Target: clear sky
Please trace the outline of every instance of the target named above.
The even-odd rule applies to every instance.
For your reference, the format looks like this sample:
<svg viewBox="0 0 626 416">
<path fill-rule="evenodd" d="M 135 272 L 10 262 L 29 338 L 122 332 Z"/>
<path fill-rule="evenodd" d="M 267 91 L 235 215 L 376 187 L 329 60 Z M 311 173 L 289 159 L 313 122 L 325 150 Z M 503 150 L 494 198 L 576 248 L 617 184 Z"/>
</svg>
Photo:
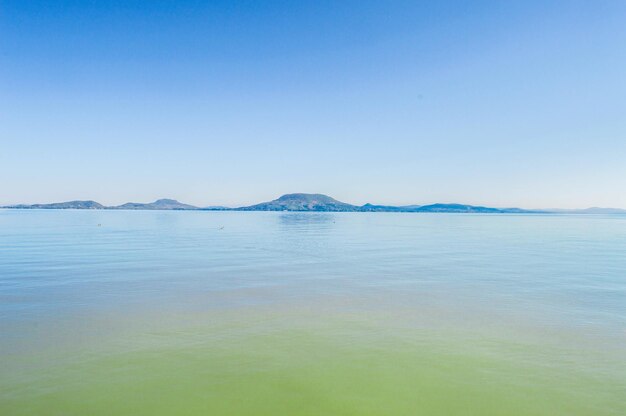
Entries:
<svg viewBox="0 0 626 416">
<path fill-rule="evenodd" d="M 289 192 L 320 192 L 350 203 L 413 204 L 451 202 L 532 208 L 605 206 L 626 207 L 626 1 L 312 1 L 50 1 L 0 0 L 0 204 L 90 199 L 109 204 L 169 197 L 197 205 L 238 205 L 264 201 Z"/>
</svg>

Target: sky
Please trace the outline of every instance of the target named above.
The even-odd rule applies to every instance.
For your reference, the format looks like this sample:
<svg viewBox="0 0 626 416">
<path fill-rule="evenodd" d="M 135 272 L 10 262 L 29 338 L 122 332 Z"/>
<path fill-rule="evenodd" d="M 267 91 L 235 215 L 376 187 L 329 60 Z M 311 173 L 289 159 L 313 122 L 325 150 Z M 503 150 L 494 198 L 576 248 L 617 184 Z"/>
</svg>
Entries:
<svg viewBox="0 0 626 416">
<path fill-rule="evenodd" d="M 146 202 L 166 197 L 201 206 L 217 205 L 238 206 L 269 200 L 290 192 L 324 193 L 349 203 L 418 204 L 454 202 L 502 207 L 549 208 L 626 207 L 626 1 L 620 1 L 246 1 L 56 1 L 0 0 L 0 205 L 92 199 L 102 203 Z"/>
</svg>

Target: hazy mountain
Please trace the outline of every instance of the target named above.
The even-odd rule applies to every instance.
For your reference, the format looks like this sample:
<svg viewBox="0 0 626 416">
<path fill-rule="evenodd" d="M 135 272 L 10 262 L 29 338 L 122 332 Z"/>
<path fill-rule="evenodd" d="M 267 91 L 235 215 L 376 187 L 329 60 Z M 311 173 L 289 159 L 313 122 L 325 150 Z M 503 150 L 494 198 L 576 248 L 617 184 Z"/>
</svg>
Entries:
<svg viewBox="0 0 626 416">
<path fill-rule="evenodd" d="M 4 208 L 29 209 L 104 209 L 104 206 L 94 201 L 89 200 L 87 201 L 72 201 L 56 203 L 44 204 L 37 204 L 27 205 L 23 204 L 17 205 L 7 206 Z"/>
<path fill-rule="evenodd" d="M 293 194 L 286 194 L 275 200 L 246 207 L 237 208 L 238 210 L 253 211 L 320 211 L 339 212 L 358 211 L 360 207 L 338 201 L 328 196 L 320 194 L 313 194 L 295 193 Z"/>
<path fill-rule="evenodd" d="M 415 208 L 415 212 L 428 212 L 451 213 L 500 213 L 505 212 L 505 210 L 480 206 L 476 206 L 460 204 L 444 204 L 438 203 L 436 204 L 426 205 Z"/>
<path fill-rule="evenodd" d="M 191 205 L 181 203 L 175 200 L 169 199 L 160 199 L 151 203 L 128 203 L 118 206 L 108 207 L 94 201 L 73 201 L 45 204 L 38 204 L 26 205 L 24 204 L 7 206 L 3 208 L 24 209 L 125 209 L 148 210 L 188 210 L 199 209 Z"/>
<path fill-rule="evenodd" d="M 238 208 L 238 210 L 257 211 L 318 211 L 341 212 L 412 212 L 457 213 L 522 213 L 535 212 L 514 208 L 495 208 L 458 204 L 434 204 L 422 206 L 418 205 L 400 206 L 376 205 L 368 203 L 362 206 L 353 205 L 338 201 L 328 196 L 320 194 L 307 194 L 298 193 L 284 195 L 277 199 L 272 201 L 246 207 Z"/>
<path fill-rule="evenodd" d="M 111 207 L 111 209 L 141 210 L 194 210 L 199 208 L 197 207 L 182 203 L 172 199 L 160 199 L 156 201 L 151 203 L 137 203 L 131 202 L 120 205 L 119 206 Z"/>
</svg>

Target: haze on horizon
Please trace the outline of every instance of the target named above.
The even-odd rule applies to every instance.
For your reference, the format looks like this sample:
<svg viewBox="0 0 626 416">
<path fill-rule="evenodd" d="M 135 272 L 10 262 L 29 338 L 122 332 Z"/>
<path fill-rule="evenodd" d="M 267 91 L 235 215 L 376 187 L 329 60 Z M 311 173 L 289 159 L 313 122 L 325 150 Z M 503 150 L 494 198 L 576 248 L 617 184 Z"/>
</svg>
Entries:
<svg viewBox="0 0 626 416">
<path fill-rule="evenodd" d="M 549 208 L 626 207 L 626 1 L 495 2 L 491 1 L 395 2 L 288 2 L 0 1 L 0 205 L 90 199 L 108 205 L 171 198 L 198 206 L 219 205 L 238 206 L 267 201 L 289 192 L 322 193 L 352 204 L 374 203 L 395 205 L 455 202 L 500 207 Z"/>
</svg>

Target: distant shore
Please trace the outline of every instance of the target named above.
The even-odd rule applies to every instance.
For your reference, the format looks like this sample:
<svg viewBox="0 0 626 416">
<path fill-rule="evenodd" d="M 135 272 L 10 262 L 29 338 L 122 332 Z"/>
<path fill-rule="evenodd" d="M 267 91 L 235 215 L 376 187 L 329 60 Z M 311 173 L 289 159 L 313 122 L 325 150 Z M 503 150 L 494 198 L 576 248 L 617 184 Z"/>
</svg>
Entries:
<svg viewBox="0 0 626 416">
<path fill-rule="evenodd" d="M 424 205 L 411 205 L 399 206 L 366 204 L 359 206 L 342 202 L 323 194 L 313 194 L 297 193 L 284 195 L 274 200 L 249 206 L 237 207 L 214 206 L 200 207 L 182 203 L 173 199 L 162 199 L 149 203 L 137 203 L 131 202 L 116 206 L 106 206 L 91 200 L 81 200 L 44 204 L 25 204 L 11 205 L 0 207 L 7 209 L 70 209 L 93 210 L 186 210 L 215 211 L 281 211 L 304 212 L 402 212 L 425 213 L 461 213 L 522 214 L 626 214 L 626 210 L 617 208 L 556 209 L 539 209 L 499 208 L 451 203 L 439 203 Z"/>
</svg>

